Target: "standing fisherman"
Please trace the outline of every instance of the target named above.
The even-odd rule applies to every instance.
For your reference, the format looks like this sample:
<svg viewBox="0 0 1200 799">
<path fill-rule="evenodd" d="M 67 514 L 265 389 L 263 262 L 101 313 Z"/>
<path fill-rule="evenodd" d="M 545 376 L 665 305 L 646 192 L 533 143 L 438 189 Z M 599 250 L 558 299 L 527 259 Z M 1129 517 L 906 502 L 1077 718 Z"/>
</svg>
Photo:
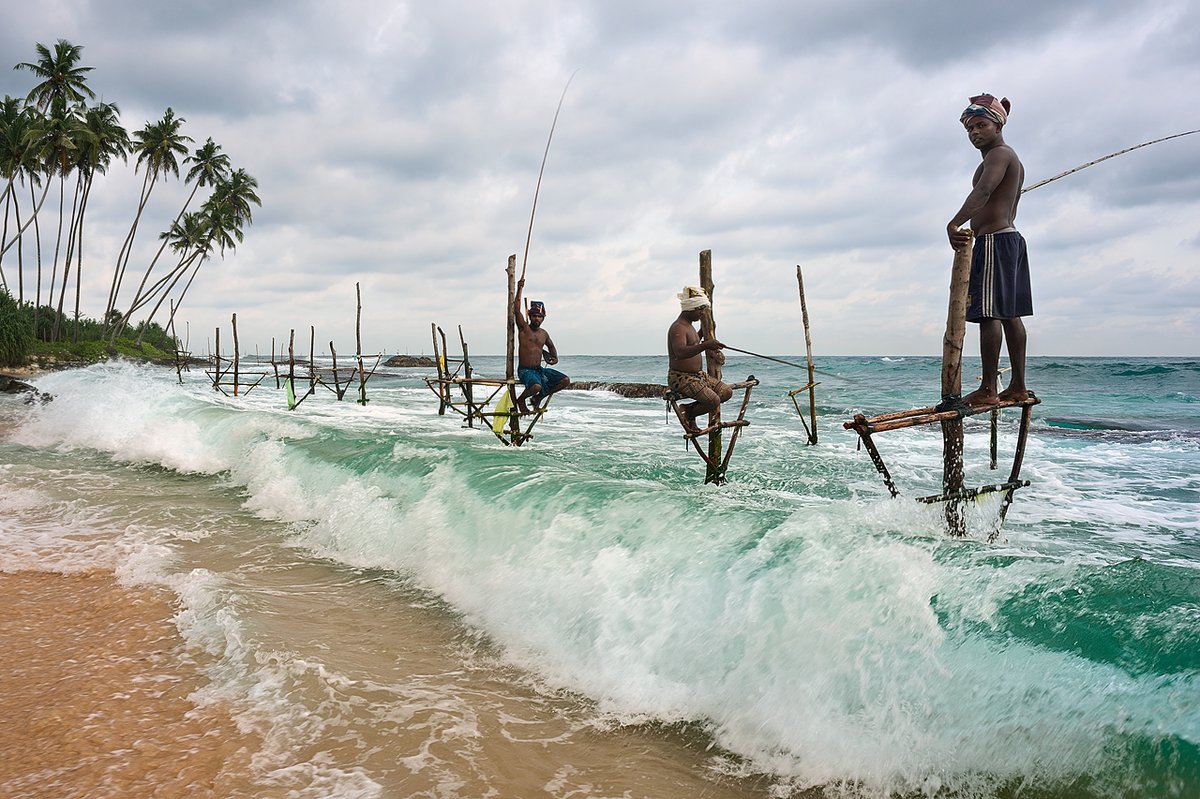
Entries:
<svg viewBox="0 0 1200 799">
<path fill-rule="evenodd" d="M 980 325 L 980 348 L 983 374 L 981 387 L 965 397 L 963 403 L 976 408 L 993 406 L 1002 401 L 1024 401 L 1030 396 L 1025 384 L 1026 332 L 1021 317 L 1033 315 L 1026 242 L 1014 225 L 1025 172 L 1015 151 L 1004 142 L 1002 132 L 1011 105 L 1007 98 L 999 100 L 989 94 L 974 96 L 960 118 L 972 144 L 980 151 L 983 161 L 974 173 L 972 190 L 946 228 L 951 246 L 958 251 L 968 244 L 973 230 L 975 236 L 966 319 Z M 1006 389 L 997 395 L 1001 341 L 1006 341 L 1012 376 Z M 971 231 L 959 229 L 969 220 Z"/>
</svg>

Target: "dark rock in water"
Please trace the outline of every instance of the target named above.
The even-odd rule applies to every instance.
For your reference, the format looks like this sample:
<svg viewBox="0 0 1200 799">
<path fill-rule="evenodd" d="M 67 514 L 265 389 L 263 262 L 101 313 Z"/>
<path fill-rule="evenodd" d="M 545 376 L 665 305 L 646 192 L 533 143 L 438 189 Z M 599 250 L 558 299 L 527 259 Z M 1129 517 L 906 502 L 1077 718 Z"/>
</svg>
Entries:
<svg viewBox="0 0 1200 799">
<path fill-rule="evenodd" d="M 663 399 L 668 388 L 664 385 L 656 384 L 595 381 L 573 381 L 567 389 L 572 390 L 607 390 L 628 398 L 648 398 Z"/>
<path fill-rule="evenodd" d="M 432 357 L 422 356 L 395 355 L 384 362 L 383 366 L 392 367 L 410 368 L 414 367 L 432 368 L 437 365 Z"/>
<path fill-rule="evenodd" d="M 47 402 L 51 400 L 52 396 L 47 393 L 38 391 L 35 386 L 24 382 L 8 375 L 0 375 L 0 393 L 17 394 L 27 393 L 26 403 L 32 403 L 36 401 Z"/>
</svg>

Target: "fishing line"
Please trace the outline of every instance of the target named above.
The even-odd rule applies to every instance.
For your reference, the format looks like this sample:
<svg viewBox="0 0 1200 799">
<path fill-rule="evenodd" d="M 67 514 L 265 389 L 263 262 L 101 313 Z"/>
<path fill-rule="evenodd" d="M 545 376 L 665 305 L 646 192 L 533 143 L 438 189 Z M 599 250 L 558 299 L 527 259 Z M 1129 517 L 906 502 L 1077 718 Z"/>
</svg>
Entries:
<svg viewBox="0 0 1200 799">
<path fill-rule="evenodd" d="M 741 349 L 724 344 L 723 349 L 744 354 L 790 366 L 808 371 L 808 366 L 799 364 L 785 360 Z M 854 382 L 849 378 L 833 373 L 825 372 L 821 370 L 815 369 L 812 371 L 826 376 L 835 377 L 852 382 Z"/>
</svg>

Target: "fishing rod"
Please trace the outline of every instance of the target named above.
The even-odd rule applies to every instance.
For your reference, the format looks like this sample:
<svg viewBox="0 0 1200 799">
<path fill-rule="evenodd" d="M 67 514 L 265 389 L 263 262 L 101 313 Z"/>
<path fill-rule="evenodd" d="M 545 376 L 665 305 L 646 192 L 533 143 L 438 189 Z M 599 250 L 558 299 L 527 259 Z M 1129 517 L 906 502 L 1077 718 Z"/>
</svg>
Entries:
<svg viewBox="0 0 1200 799">
<path fill-rule="evenodd" d="M 1089 167 L 1104 161 L 1140 148 L 1172 139 L 1200 132 L 1200 129 L 1196 129 L 1164 137 L 1126 148 L 1086 163 L 1039 182 L 1022 190 L 1022 194 Z"/>
<path fill-rule="evenodd" d="M 552 139 L 562 105 L 568 88 L 578 70 L 577 68 L 571 75 L 564 86 L 552 123 L 540 168 L 535 190 L 525 248 L 522 262 L 521 279 L 525 278 L 532 231 L 540 187 Z"/>
</svg>

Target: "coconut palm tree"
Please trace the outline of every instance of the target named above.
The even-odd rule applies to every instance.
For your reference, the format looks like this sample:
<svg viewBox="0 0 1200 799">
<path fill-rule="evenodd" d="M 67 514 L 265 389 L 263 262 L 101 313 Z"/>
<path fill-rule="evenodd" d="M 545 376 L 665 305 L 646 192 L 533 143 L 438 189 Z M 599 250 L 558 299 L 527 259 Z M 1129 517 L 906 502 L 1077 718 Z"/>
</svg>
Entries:
<svg viewBox="0 0 1200 799">
<path fill-rule="evenodd" d="M 94 99 L 95 94 L 87 85 L 86 74 L 94 68 L 78 66 L 83 46 L 74 45 L 63 39 L 59 39 L 52 53 L 45 45 L 38 43 L 35 48 L 39 56 L 37 63 L 24 62 L 16 64 L 14 69 L 30 71 L 43 80 L 27 94 L 26 102 L 43 112 L 58 106 L 62 108 L 83 102 L 85 98 Z"/>
<path fill-rule="evenodd" d="M 76 263 L 75 275 L 76 284 L 73 337 L 77 340 L 80 314 L 81 278 L 83 259 L 83 237 L 85 213 L 96 173 L 104 174 L 114 159 L 126 160 L 131 144 L 128 132 L 119 124 L 119 107 L 114 103 L 102 103 L 85 109 L 84 124 L 91 134 L 81 145 L 76 166 L 78 171 L 81 189 L 78 217 L 73 228 Z M 62 299 L 60 295 L 59 315 L 62 311 Z"/>
<path fill-rule="evenodd" d="M 252 205 L 262 206 L 256 191 L 258 184 L 256 179 L 242 168 L 231 172 L 228 178 L 217 180 L 212 193 L 196 215 L 187 215 L 188 224 L 173 231 L 171 246 L 178 251 L 191 246 L 192 258 L 181 259 L 181 266 L 192 265 L 192 272 L 172 309 L 167 323 L 169 327 L 196 275 L 203 264 L 211 255 L 214 245 L 224 257 L 226 250 L 232 251 L 244 238 L 244 226 L 252 223 Z M 171 282 L 146 320 L 144 331 L 181 275 L 180 271 Z M 201 234 L 201 238 L 197 243 L 196 234 Z M 139 334 L 137 345 L 142 341 Z"/>
<path fill-rule="evenodd" d="M 230 171 L 230 162 L 228 156 L 221 152 L 221 147 L 213 142 L 211 137 L 206 140 L 205 144 L 195 150 L 194 154 L 185 159 L 185 165 L 190 165 L 184 181 L 192 184 L 192 189 L 187 199 L 172 224 L 173 229 L 187 211 L 199 188 L 216 184 L 226 178 Z M 123 315 L 121 327 L 125 325 L 136 309 L 146 304 L 156 290 L 170 280 L 171 274 L 154 284 L 150 291 L 146 291 L 146 285 L 161 255 L 171 241 L 170 228 L 167 234 L 161 234 L 162 244 L 148 266 L 127 312 Z"/>
<path fill-rule="evenodd" d="M 178 156 L 187 154 L 187 144 L 193 140 L 182 134 L 180 128 L 185 119 L 176 116 L 169 106 L 160 122 L 147 125 L 133 135 L 133 151 L 139 153 L 135 170 L 145 166 L 144 180 L 135 217 L 118 256 L 105 315 L 106 320 L 115 307 L 121 284 L 141 217 L 151 193 L 159 178 L 168 173 L 178 176 L 179 172 Z M 114 340 L 118 328 L 112 330 Z"/>
<path fill-rule="evenodd" d="M 92 134 L 85 126 L 77 106 L 65 106 L 53 104 L 52 110 L 31 133 L 36 144 L 36 151 L 48 176 L 57 175 L 60 192 L 59 211 L 51 276 L 48 288 L 48 301 L 53 302 L 54 287 L 57 281 L 59 258 L 62 242 L 62 233 L 65 210 L 66 179 L 74 168 L 82 142 L 89 140 Z M 57 316 L 52 336 L 57 335 Z M 64 282 L 66 278 L 66 267 L 64 266 Z M 38 299 L 40 305 L 40 280 Z"/>
<path fill-rule="evenodd" d="M 48 288 L 48 299 L 53 302 L 53 291 L 57 278 L 58 261 L 62 238 L 62 226 L 64 215 L 66 176 L 72 171 L 80 141 L 87 139 L 91 135 L 84 126 L 77 107 L 55 106 L 49 115 L 42 115 L 37 118 L 28 134 L 28 139 L 39 162 L 48 178 L 58 174 L 60 193 L 59 215 L 52 272 Z M 38 277 L 35 304 L 41 306 L 41 278 L 40 239 L 39 235 Z M 43 201 L 52 181 L 48 180 L 43 195 Z M 34 214 L 34 220 L 40 208 L 40 202 Z"/>
</svg>

